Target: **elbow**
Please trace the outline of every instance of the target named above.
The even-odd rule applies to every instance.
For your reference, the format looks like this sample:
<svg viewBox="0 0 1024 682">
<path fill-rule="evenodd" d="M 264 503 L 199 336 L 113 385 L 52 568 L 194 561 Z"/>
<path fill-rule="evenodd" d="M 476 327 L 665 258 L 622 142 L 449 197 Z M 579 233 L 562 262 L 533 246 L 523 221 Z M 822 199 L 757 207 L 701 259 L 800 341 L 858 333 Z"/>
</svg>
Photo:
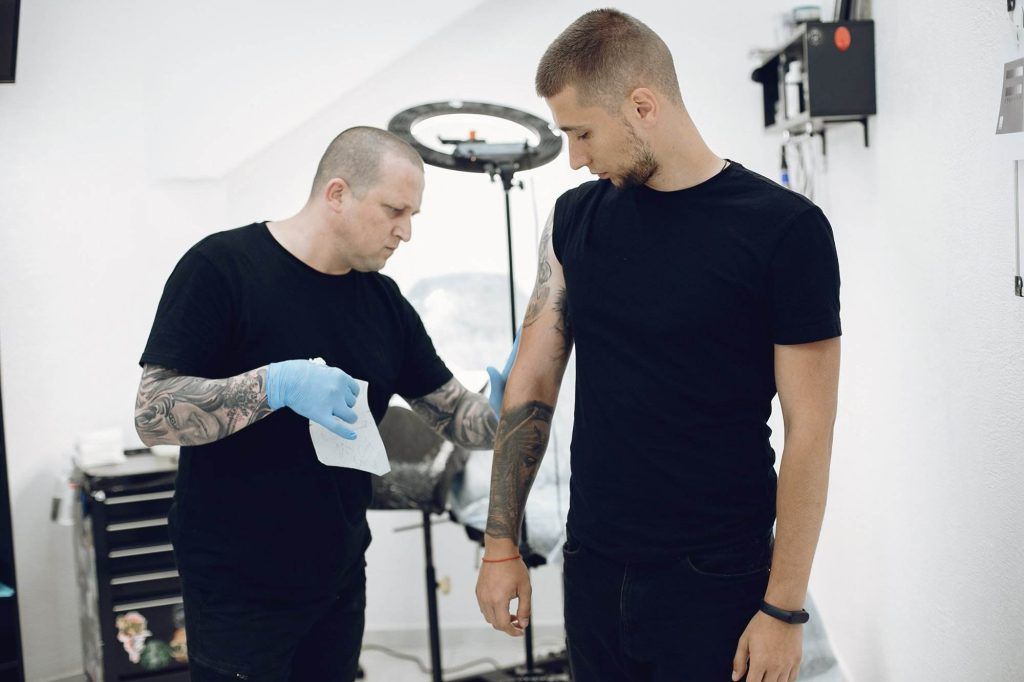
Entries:
<svg viewBox="0 0 1024 682">
<path fill-rule="evenodd" d="M 135 424 L 136 432 L 143 444 L 147 447 L 151 447 L 157 444 L 156 440 L 143 426 L 143 422 L 140 417 L 140 413 L 136 411 Z"/>
</svg>

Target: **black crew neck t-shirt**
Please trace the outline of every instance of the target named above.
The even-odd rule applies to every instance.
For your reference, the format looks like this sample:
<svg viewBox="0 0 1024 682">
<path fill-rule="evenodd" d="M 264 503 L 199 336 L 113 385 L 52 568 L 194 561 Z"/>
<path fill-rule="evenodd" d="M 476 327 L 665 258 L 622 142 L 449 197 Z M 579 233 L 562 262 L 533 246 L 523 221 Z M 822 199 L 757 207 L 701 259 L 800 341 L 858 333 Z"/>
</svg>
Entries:
<svg viewBox="0 0 1024 682">
<path fill-rule="evenodd" d="M 306 265 L 277 242 L 263 222 L 210 235 L 185 253 L 166 283 L 141 364 L 161 365 L 184 375 L 218 379 L 234 376 L 273 362 L 318 357 L 369 384 L 368 403 L 378 424 L 394 393 L 413 399 L 431 393 L 453 377 L 439 357 L 417 314 L 391 279 L 378 273 L 324 274 Z M 370 536 L 364 515 L 371 499 L 370 473 L 320 464 L 311 443 L 308 420 L 283 407 L 254 424 L 221 440 L 198 447 L 182 447 L 170 524 L 178 565 L 185 580 L 211 588 L 288 596 L 330 594 L 354 562 L 361 562 Z M 186 425 L 191 415 L 181 406 L 174 416 Z M 211 394 L 208 408 L 220 407 L 222 398 Z"/>
<path fill-rule="evenodd" d="M 645 186 L 619 189 L 606 180 L 589 182 L 562 195 L 556 203 L 552 242 L 566 280 L 568 313 L 574 333 L 577 366 L 575 416 L 571 453 L 569 532 L 586 546 L 625 561 L 649 561 L 768 534 L 775 520 L 776 473 L 767 423 L 775 390 L 774 345 L 800 344 L 841 336 L 838 262 L 831 227 L 820 209 L 805 198 L 733 162 L 711 179 L 684 191 L 660 192 Z"/>
</svg>

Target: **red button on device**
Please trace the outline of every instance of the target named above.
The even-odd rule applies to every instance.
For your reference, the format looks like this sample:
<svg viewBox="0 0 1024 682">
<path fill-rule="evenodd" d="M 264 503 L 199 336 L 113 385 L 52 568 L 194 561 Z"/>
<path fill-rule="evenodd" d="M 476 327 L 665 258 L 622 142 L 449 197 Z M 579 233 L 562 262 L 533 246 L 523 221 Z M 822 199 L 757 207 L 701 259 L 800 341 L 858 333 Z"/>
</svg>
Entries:
<svg viewBox="0 0 1024 682">
<path fill-rule="evenodd" d="M 842 52 L 848 51 L 852 41 L 852 37 L 848 28 L 844 26 L 839 26 L 834 33 L 834 41 L 837 48 Z"/>
</svg>

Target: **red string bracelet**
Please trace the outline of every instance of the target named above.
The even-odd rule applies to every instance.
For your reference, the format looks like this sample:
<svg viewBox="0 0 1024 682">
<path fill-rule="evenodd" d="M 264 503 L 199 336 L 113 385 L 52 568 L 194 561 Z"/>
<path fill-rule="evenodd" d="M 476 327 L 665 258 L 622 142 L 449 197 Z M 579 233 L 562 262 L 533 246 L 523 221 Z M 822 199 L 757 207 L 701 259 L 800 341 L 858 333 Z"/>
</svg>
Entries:
<svg viewBox="0 0 1024 682">
<path fill-rule="evenodd" d="M 517 555 L 510 557 L 496 560 L 483 558 L 481 562 L 488 563 L 500 563 L 520 559 L 521 555 L 517 554 Z"/>
</svg>

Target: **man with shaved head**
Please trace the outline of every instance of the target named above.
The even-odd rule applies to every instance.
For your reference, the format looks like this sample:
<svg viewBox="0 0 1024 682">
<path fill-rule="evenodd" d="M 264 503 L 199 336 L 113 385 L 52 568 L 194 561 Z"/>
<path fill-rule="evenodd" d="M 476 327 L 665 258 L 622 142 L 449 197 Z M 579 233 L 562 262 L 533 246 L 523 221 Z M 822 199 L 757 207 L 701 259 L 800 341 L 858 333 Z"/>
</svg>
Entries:
<svg viewBox="0 0 1024 682">
<path fill-rule="evenodd" d="M 320 162 L 307 203 L 295 216 L 212 234 L 189 249 L 168 279 L 141 363 L 144 368 L 137 398 L 136 427 L 144 443 L 183 446 L 169 525 L 184 598 L 191 680 L 198 682 L 249 680 L 253 682 L 347 682 L 355 678 L 364 622 L 365 593 L 364 552 L 370 541 L 365 515 L 371 496 L 370 474 L 357 469 L 326 466 L 319 461 L 311 440 L 311 421 L 345 439 L 355 439 L 357 379 L 368 382 L 368 407 L 379 423 L 393 394 L 401 394 L 439 434 L 468 449 L 491 449 L 505 378 L 491 367 L 491 400 L 463 388 L 439 358 L 418 316 L 391 279 L 378 273 L 401 243 L 411 239 L 411 218 L 419 212 L 424 185 L 423 163 L 412 147 L 386 131 L 362 126 L 342 132 L 329 145 Z"/>
<path fill-rule="evenodd" d="M 518 558 L 521 520 L 529 491 L 544 453 L 559 387 L 569 354 L 576 349 L 576 393 L 570 505 L 564 556 L 564 614 L 574 681 L 793 682 L 798 675 L 807 584 L 825 507 L 839 369 L 839 270 L 831 228 L 821 210 L 805 198 L 715 153 L 706 145 L 683 103 L 671 53 L 656 32 L 629 15 L 609 9 L 587 12 L 553 41 L 537 67 L 536 86 L 568 140 L 570 164 L 599 176 L 558 198 L 541 241 L 536 285 L 523 326 L 520 351 L 508 381 L 495 450 L 485 555 L 477 586 L 481 612 L 495 628 L 518 636 L 529 622 L 531 594 L 528 571 Z M 767 422 L 777 392 L 785 423 L 785 451 L 777 478 Z"/>
</svg>

